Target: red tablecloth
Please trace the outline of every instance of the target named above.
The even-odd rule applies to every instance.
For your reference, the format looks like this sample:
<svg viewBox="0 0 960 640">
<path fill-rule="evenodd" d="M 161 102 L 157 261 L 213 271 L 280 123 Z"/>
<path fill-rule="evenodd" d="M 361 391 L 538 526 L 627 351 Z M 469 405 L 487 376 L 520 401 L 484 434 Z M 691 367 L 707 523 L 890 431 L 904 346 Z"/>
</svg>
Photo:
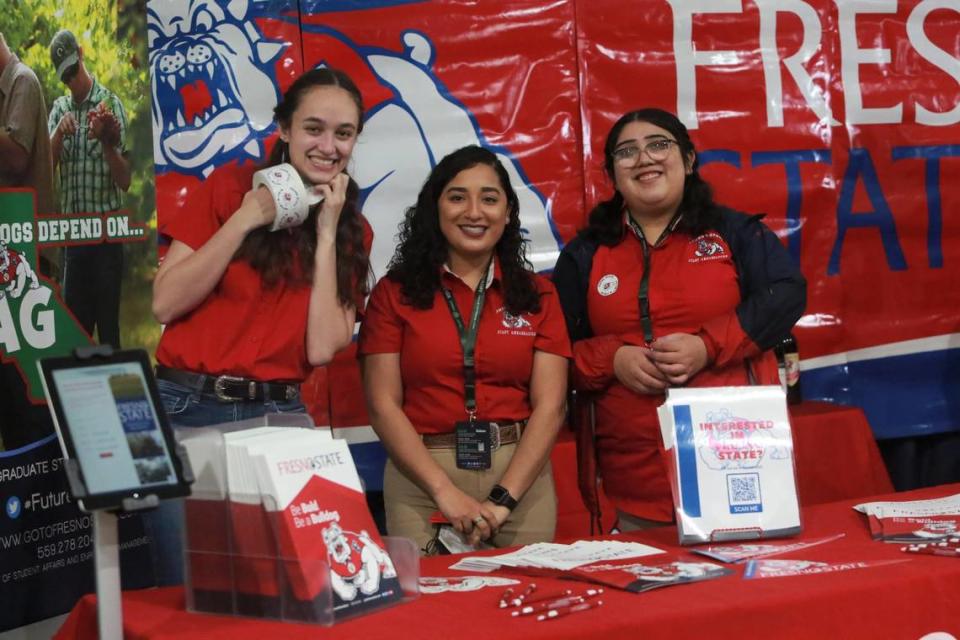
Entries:
<svg viewBox="0 0 960 640">
<path fill-rule="evenodd" d="M 789 407 L 794 437 L 799 500 L 805 506 L 891 492 L 893 487 L 866 417 L 859 408 L 820 402 L 806 402 Z M 589 535 L 589 518 L 577 489 L 575 444 L 571 433 L 565 430 L 558 440 L 551 459 L 558 498 L 558 517 L 556 539 L 561 540 Z M 615 523 L 615 509 L 602 497 L 601 504 L 605 531 Z"/>
<path fill-rule="evenodd" d="M 803 508 L 804 533 L 798 538 L 807 540 L 844 532 L 843 538 L 780 557 L 828 562 L 903 560 L 898 563 L 834 573 L 753 580 L 742 579 L 743 565 L 734 565 L 736 574 L 715 580 L 661 589 L 641 594 L 607 590 L 602 607 L 551 621 L 538 622 L 530 618 L 513 618 L 496 606 L 502 588 L 490 588 L 464 593 L 425 594 L 412 601 L 328 628 L 186 613 L 182 588 L 160 589 L 126 593 L 123 600 L 125 637 L 136 639 L 256 640 L 313 637 L 340 639 L 389 640 L 474 637 L 505 639 L 643 638 L 647 640 L 702 637 L 738 640 L 745 637 L 794 638 L 907 638 L 914 640 L 936 631 L 960 635 L 960 559 L 905 554 L 895 545 L 873 542 L 869 537 L 864 517 L 850 509 L 859 499 Z M 62 640 L 96 638 L 95 598 L 88 596 L 79 601 L 56 637 Z M 636 539 L 676 552 L 676 530 L 665 528 L 619 538 Z M 899 500 L 939 497 L 960 492 L 960 483 L 889 496 Z M 450 557 L 424 559 L 421 571 L 424 576 L 464 576 L 448 568 Z M 541 592 L 576 585 L 548 578 L 535 578 Z"/>
</svg>

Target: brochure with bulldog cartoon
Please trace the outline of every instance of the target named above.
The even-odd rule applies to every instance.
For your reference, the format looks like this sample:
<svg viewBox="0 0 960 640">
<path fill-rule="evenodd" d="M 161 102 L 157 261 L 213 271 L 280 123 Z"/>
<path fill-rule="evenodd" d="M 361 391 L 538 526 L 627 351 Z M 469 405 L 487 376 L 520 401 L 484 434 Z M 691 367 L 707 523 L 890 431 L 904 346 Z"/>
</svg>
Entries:
<svg viewBox="0 0 960 640">
<path fill-rule="evenodd" d="M 275 445 L 253 446 L 248 448 L 266 512 L 276 534 L 280 555 L 295 598 L 301 601 L 310 601 L 328 587 L 332 590 L 334 619 L 338 620 L 402 599 L 402 593 L 396 571 L 369 511 L 361 483 L 345 440 L 319 438 L 311 441 L 281 442 Z M 310 569 L 319 561 L 329 566 L 329 576 Z"/>
</svg>

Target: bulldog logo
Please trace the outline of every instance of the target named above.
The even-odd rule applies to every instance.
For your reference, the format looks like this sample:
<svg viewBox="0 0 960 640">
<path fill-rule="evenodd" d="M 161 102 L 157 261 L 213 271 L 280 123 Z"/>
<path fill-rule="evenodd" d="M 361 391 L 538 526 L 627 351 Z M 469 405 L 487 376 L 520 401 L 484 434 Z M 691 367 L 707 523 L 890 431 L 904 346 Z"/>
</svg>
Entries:
<svg viewBox="0 0 960 640">
<path fill-rule="evenodd" d="M 396 578 L 397 574 L 393 564 L 387 553 L 374 542 L 366 531 L 362 530 L 359 534 L 342 530 L 338 522 L 333 522 L 321 532 L 327 551 L 327 556 L 331 571 L 332 585 L 335 593 L 344 601 L 353 601 L 359 593 L 370 595 L 378 592 L 382 579 Z"/>
<path fill-rule="evenodd" d="M 714 233 L 706 233 L 690 241 L 695 245 L 693 256 L 690 258 L 689 262 L 698 262 L 719 259 L 726 257 L 727 253 L 721 241 L 720 236 Z"/>
<path fill-rule="evenodd" d="M 718 566 L 707 562 L 688 562 L 678 561 L 667 564 L 654 566 L 648 566 L 640 564 L 624 568 L 639 578 L 650 581 L 676 581 L 704 577 L 717 570 Z"/>
<path fill-rule="evenodd" d="M 272 127 L 272 110 L 278 99 L 278 91 L 268 66 L 287 45 L 263 39 L 248 15 L 249 0 L 154 0 L 149 3 L 148 17 L 149 63 L 151 68 L 154 157 L 157 170 L 172 169 L 185 173 L 208 175 L 215 167 L 235 158 L 247 156 L 257 159 L 262 156 L 261 135 Z"/>
<path fill-rule="evenodd" d="M 21 254 L 8 248 L 4 243 L 0 241 L 0 292 L 0 299 L 7 295 L 14 299 L 20 298 L 26 288 L 36 289 L 40 286 L 35 272 Z"/>
<path fill-rule="evenodd" d="M 240 157 L 262 158 L 262 138 L 271 132 L 272 111 L 280 96 L 269 65 L 286 45 L 265 38 L 253 18 L 252 1 L 240 0 L 150 0 L 148 13 L 153 89 L 155 162 L 158 169 L 205 176 L 217 167 Z M 394 250 L 394 236 L 405 205 L 415 203 L 421 183 L 437 161 L 455 149 L 471 144 L 491 147 L 506 168 L 520 201 L 521 228 L 528 243 L 528 257 L 536 270 L 552 269 L 560 250 L 550 219 L 549 204 L 528 182 L 521 166 L 502 148 L 492 148 L 476 125 L 473 115 L 455 100 L 430 69 L 434 54 L 432 42 L 420 31 L 403 32 L 399 52 L 358 45 L 329 28 L 303 23 L 302 38 L 337 38 L 357 54 L 358 66 L 368 68 L 392 98 L 368 105 L 362 144 L 356 146 L 350 171 L 363 193 L 362 211 L 375 229 L 370 261 L 376 276 L 383 275 Z M 371 8 L 383 3 L 367 3 Z"/>
<path fill-rule="evenodd" d="M 512 329 L 530 329 L 533 327 L 528 320 L 519 315 L 515 315 L 505 310 L 503 312 L 502 324 L 505 328 Z"/>
</svg>

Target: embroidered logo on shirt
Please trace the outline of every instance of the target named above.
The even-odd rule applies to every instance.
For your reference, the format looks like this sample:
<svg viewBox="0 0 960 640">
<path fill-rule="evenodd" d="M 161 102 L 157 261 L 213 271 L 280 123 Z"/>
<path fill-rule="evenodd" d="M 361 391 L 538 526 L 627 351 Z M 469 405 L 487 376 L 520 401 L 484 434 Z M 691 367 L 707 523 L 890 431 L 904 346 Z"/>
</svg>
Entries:
<svg viewBox="0 0 960 640">
<path fill-rule="evenodd" d="M 730 258 L 721 237 L 718 234 L 710 232 L 697 237 L 690 241 L 694 246 L 693 254 L 687 261 L 693 263 Z"/>
<path fill-rule="evenodd" d="M 618 290 L 619 280 L 617 276 L 613 274 L 607 274 L 600 278 L 597 287 L 598 293 L 602 296 L 610 296 Z"/>
<path fill-rule="evenodd" d="M 520 315 L 511 314 L 505 307 L 501 307 L 496 310 L 502 315 L 501 323 L 503 328 L 498 330 L 498 335 L 531 336 L 535 336 L 536 333 L 529 320 Z"/>
<path fill-rule="evenodd" d="M 514 315 L 504 310 L 502 322 L 503 326 L 509 329 L 517 329 L 532 328 L 530 322 L 521 316 Z"/>
</svg>

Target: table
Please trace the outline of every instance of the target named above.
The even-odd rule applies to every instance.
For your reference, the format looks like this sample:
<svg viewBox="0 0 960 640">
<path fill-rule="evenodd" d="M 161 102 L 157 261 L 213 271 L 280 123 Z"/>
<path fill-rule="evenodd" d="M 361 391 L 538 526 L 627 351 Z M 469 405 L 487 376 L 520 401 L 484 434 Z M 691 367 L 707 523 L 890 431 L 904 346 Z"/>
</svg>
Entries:
<svg viewBox="0 0 960 640">
<path fill-rule="evenodd" d="M 807 506 L 846 499 L 892 492 L 893 487 L 872 431 L 864 413 L 858 408 L 823 402 L 805 402 L 789 407 L 794 439 L 798 493 L 801 505 Z M 576 472 L 576 450 L 573 434 L 565 429 L 558 439 L 551 458 L 558 501 L 557 541 L 589 535 L 589 516 L 579 495 Z M 601 507 L 605 531 L 615 524 L 615 507 L 601 494 Z"/>
<path fill-rule="evenodd" d="M 538 622 L 530 618 L 512 618 L 496 607 L 502 586 L 464 593 L 425 594 L 410 602 L 328 628 L 186 613 L 183 609 L 183 590 L 175 587 L 125 593 L 123 601 L 126 638 L 230 640 L 318 637 L 333 640 L 480 637 L 537 639 L 642 638 L 646 640 L 704 637 L 733 639 L 763 637 L 783 639 L 834 638 L 907 638 L 915 640 L 938 630 L 960 637 L 960 559 L 900 553 L 899 546 L 870 541 L 864 517 L 850 509 L 857 499 L 803 508 L 804 533 L 798 539 L 813 539 L 844 532 L 844 538 L 780 557 L 785 558 L 837 562 L 901 560 L 897 563 L 833 573 L 754 580 L 742 580 L 743 565 L 734 565 L 736 574 L 711 581 L 666 588 L 640 594 L 609 590 L 603 595 L 605 606 L 552 621 Z M 87 595 L 79 601 L 56 636 L 60 640 L 83 640 L 96 638 L 95 598 Z M 676 531 L 672 527 L 620 536 L 676 552 Z M 960 493 L 960 483 L 881 497 L 876 499 L 922 499 Z M 465 576 L 448 568 L 450 556 L 422 560 L 423 576 Z M 549 578 L 535 578 L 541 591 L 583 585 Z M 519 577 L 524 585 L 532 579 Z"/>
</svg>

